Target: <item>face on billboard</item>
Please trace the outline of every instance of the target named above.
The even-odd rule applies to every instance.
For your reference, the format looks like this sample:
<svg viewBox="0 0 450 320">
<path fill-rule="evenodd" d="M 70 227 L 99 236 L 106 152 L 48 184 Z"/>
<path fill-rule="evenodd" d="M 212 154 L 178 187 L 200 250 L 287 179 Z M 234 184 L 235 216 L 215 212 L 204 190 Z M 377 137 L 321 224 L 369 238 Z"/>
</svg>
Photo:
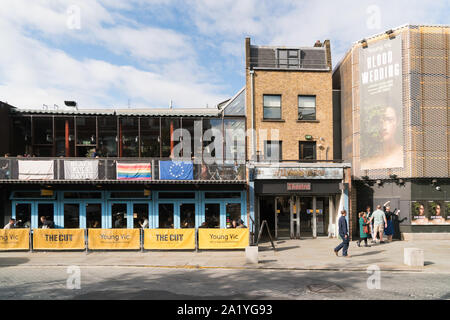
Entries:
<svg viewBox="0 0 450 320">
<path fill-rule="evenodd" d="M 426 202 L 414 201 L 412 203 L 412 224 L 421 224 L 419 225 L 428 224 L 429 220 L 427 216 Z"/>
<path fill-rule="evenodd" d="M 403 168 L 403 135 L 402 94 L 401 47 L 401 39 L 399 35 L 396 39 L 385 40 L 370 44 L 368 48 L 360 48 L 360 156 L 360 166 L 362 170 L 390 168 Z"/>
</svg>

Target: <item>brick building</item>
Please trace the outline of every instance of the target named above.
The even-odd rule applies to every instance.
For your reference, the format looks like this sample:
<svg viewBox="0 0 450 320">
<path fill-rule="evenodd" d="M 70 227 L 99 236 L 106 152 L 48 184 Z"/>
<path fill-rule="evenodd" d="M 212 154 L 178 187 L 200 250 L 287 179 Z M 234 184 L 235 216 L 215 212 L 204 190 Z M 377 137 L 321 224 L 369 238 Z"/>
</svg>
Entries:
<svg viewBox="0 0 450 320">
<path fill-rule="evenodd" d="M 342 156 L 345 161 L 351 163 L 353 183 L 356 190 L 353 194 L 352 211 L 363 211 L 368 205 L 372 207 L 390 200 L 392 209 L 400 209 L 400 229 L 404 237 L 441 238 L 448 237 L 450 230 L 450 183 L 448 179 L 450 174 L 450 144 L 449 125 L 450 85 L 449 81 L 450 69 L 449 59 L 450 41 L 450 26 L 406 25 L 355 42 L 335 69 L 333 75 L 334 90 L 341 97 L 335 101 L 336 110 L 342 110 Z"/>
<path fill-rule="evenodd" d="M 250 197 L 250 216 L 254 215 L 256 225 L 260 226 L 265 219 L 276 238 L 283 237 L 297 238 L 335 235 L 337 214 L 343 208 L 348 208 L 348 193 L 351 187 L 347 178 L 348 165 L 339 161 L 339 143 L 333 139 L 335 128 L 336 116 L 333 112 L 332 74 L 330 44 L 329 39 L 322 43 L 318 40 L 313 47 L 273 47 L 252 45 L 248 37 L 245 42 L 246 62 L 246 82 L 245 91 L 246 97 L 247 129 L 254 132 L 247 137 L 247 157 L 252 172 L 249 183 Z"/>
</svg>

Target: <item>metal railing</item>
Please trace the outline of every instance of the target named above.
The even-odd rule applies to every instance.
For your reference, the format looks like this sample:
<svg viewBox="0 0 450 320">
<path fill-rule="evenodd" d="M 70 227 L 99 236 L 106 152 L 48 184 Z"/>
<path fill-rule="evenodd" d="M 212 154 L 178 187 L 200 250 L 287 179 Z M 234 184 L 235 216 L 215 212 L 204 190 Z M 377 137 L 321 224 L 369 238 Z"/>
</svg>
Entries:
<svg viewBox="0 0 450 320">
<path fill-rule="evenodd" d="M 169 158 L 62 158 L 56 158 L 50 157 L 46 158 L 6 157 L 0 159 L 0 181 L 4 182 L 13 181 L 83 181 L 120 181 L 117 174 L 116 166 L 118 162 L 122 164 L 151 164 L 151 177 L 150 181 L 162 181 L 160 174 L 159 161 L 173 160 Z M 188 180 L 213 181 L 242 181 L 246 180 L 246 165 L 231 161 L 224 161 L 216 164 L 194 163 L 192 161 L 192 179 L 184 179 Z M 68 161 L 96 162 L 93 167 L 95 172 L 91 176 L 78 179 L 76 174 L 71 176 L 67 176 L 66 163 Z M 38 165 L 37 161 L 46 161 L 50 168 L 46 175 L 41 175 L 45 178 L 38 178 L 41 173 L 36 165 L 36 178 L 33 178 L 33 172 L 19 172 L 19 161 L 34 162 Z M 182 180 L 173 178 L 168 180 Z M 139 180 L 147 180 L 143 179 L 136 179 Z"/>
</svg>

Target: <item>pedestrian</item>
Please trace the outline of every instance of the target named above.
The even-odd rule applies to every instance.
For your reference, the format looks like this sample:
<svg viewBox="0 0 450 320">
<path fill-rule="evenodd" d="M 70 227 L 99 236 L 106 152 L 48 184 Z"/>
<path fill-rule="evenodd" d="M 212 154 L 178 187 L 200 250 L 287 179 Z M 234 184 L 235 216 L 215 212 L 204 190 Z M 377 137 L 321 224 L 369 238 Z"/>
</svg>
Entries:
<svg viewBox="0 0 450 320">
<path fill-rule="evenodd" d="M 5 225 L 3 229 L 11 229 L 16 228 L 16 220 L 12 218 L 10 218 L 9 221 L 9 223 Z"/>
<path fill-rule="evenodd" d="M 373 223 L 372 221 L 370 224 L 369 222 L 369 231 L 372 239 L 371 241 L 372 243 L 376 243 L 376 236 Z M 370 206 L 367 206 L 366 209 L 366 217 L 369 221 L 371 218 L 373 213 Z"/>
<path fill-rule="evenodd" d="M 367 244 L 367 239 L 370 233 L 369 226 L 370 225 L 365 212 L 360 212 L 359 215 L 359 230 L 360 238 L 357 242 L 358 247 L 360 247 L 361 241 L 364 241 L 365 245 L 365 247 L 369 247 L 368 242 Z"/>
<path fill-rule="evenodd" d="M 383 238 L 384 229 L 387 224 L 386 217 L 383 211 L 381 210 L 382 206 L 378 205 L 376 210 L 373 214 L 369 222 L 371 223 L 372 221 L 374 222 L 375 234 L 378 234 L 380 239 L 380 243 L 384 243 Z"/>
<path fill-rule="evenodd" d="M 339 230 L 339 234 L 342 239 L 342 243 L 337 246 L 334 250 L 334 252 L 338 257 L 338 253 L 342 248 L 343 250 L 343 256 L 346 257 L 350 257 L 350 255 L 348 255 L 349 239 L 349 235 L 347 223 L 345 216 L 346 216 L 346 210 L 342 210 L 341 213 L 341 217 L 340 217 L 338 222 Z"/>
<path fill-rule="evenodd" d="M 397 210 L 393 216 L 392 219 L 393 226 L 393 230 L 394 234 L 393 235 L 393 239 L 397 240 L 401 240 L 400 225 L 403 221 L 407 220 L 407 217 L 402 218 L 404 219 L 399 219 L 400 210 Z"/>
<path fill-rule="evenodd" d="M 392 211 L 391 213 L 390 206 L 388 205 L 383 207 L 384 214 L 385 213 L 387 224 L 384 232 L 387 237 L 387 241 L 390 242 L 392 241 L 392 237 L 394 232 L 393 225 L 393 216 L 397 210 L 396 208 L 393 213 Z M 385 204 L 389 204 L 391 202 L 389 201 Z"/>
</svg>

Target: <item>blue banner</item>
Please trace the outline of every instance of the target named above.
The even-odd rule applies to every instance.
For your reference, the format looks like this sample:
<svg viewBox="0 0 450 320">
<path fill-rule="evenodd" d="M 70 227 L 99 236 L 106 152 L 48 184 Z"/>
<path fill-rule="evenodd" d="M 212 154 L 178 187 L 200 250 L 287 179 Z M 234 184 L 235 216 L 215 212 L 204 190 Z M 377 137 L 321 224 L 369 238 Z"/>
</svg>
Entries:
<svg viewBox="0 0 450 320">
<path fill-rule="evenodd" d="M 193 180 L 193 163 L 184 161 L 159 161 L 159 172 L 160 180 Z"/>
</svg>

